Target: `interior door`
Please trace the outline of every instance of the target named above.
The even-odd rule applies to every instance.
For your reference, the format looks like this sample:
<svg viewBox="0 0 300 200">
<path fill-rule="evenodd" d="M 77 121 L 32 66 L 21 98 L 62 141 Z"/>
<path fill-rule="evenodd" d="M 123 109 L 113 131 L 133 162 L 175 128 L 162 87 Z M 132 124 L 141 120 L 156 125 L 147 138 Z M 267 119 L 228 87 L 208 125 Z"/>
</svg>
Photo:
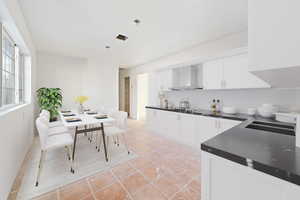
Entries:
<svg viewBox="0 0 300 200">
<path fill-rule="evenodd" d="M 210 61 L 203 64 L 203 85 L 204 89 L 220 89 L 222 88 L 223 72 L 223 68 L 221 60 L 212 60 L 214 61 Z"/>
<path fill-rule="evenodd" d="M 125 77 L 125 112 L 129 113 L 128 114 L 128 118 L 130 115 L 130 77 Z"/>
</svg>

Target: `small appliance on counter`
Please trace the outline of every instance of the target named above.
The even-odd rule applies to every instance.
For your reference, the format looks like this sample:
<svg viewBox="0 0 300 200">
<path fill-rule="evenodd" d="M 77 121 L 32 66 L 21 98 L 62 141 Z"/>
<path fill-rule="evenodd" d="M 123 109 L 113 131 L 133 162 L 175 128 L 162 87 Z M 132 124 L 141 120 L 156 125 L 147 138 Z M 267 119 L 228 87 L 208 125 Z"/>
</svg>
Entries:
<svg viewBox="0 0 300 200">
<path fill-rule="evenodd" d="M 179 105 L 179 109 L 185 111 L 185 110 L 189 110 L 190 108 L 190 104 L 188 100 L 184 100 L 180 101 Z"/>
</svg>

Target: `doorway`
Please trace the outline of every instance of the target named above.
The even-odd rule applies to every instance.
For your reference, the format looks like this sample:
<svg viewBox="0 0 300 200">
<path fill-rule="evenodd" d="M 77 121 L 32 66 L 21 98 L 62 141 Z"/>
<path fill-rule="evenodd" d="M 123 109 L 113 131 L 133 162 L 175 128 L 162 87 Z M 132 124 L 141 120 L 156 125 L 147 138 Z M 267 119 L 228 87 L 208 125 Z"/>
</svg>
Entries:
<svg viewBox="0 0 300 200">
<path fill-rule="evenodd" d="M 128 117 L 132 116 L 130 114 L 130 77 L 125 77 L 125 103 L 124 101 L 125 112 L 129 113 L 128 114 Z"/>
<path fill-rule="evenodd" d="M 145 120 L 146 116 L 146 110 L 145 106 L 147 106 L 148 102 L 148 74 L 139 74 L 137 77 L 137 119 L 140 120 Z"/>
</svg>

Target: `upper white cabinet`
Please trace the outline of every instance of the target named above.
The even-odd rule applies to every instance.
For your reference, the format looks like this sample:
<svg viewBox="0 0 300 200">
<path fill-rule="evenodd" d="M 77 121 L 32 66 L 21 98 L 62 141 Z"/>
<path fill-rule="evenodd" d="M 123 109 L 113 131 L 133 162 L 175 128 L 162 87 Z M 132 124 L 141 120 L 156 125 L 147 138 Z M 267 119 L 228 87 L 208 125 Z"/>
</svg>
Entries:
<svg viewBox="0 0 300 200">
<path fill-rule="evenodd" d="M 246 54 L 235 55 L 237 56 L 228 57 L 223 59 L 223 80 L 224 88 L 232 89 L 243 88 L 265 88 L 270 87 L 267 83 L 260 79 L 249 71 L 248 62 L 248 54 L 244 53 Z"/>
<path fill-rule="evenodd" d="M 156 77 L 157 75 L 156 82 L 157 80 L 156 84 L 158 84 L 158 89 L 162 91 L 166 91 L 170 90 L 170 87 L 171 89 L 173 83 L 172 80 L 173 76 L 172 78 L 172 70 L 170 69 L 166 70 L 156 72 Z"/>
<path fill-rule="evenodd" d="M 159 72 L 160 82 L 161 83 L 160 88 L 161 90 L 166 91 L 170 90 L 170 89 L 172 86 L 172 71 L 173 70 L 169 69 L 167 70 L 166 70 Z"/>
<path fill-rule="evenodd" d="M 204 89 L 222 89 L 223 71 L 222 61 L 220 60 L 212 60 L 214 61 L 210 61 L 203 64 L 203 85 Z"/>
<path fill-rule="evenodd" d="M 280 68 L 284 68 L 300 66 L 300 58 L 299 54 L 300 50 L 299 39 L 300 31 L 299 22 L 300 14 L 299 10 L 300 6 L 300 1 L 296 0 L 267 1 L 255 0 L 250 0 L 248 3 L 248 37 L 249 63 L 252 70 L 264 70 Z M 285 78 L 281 76 L 280 78 Z"/>
<path fill-rule="evenodd" d="M 248 54 L 246 53 L 233 56 L 215 60 L 204 63 L 203 68 L 203 77 L 204 89 L 229 89 L 250 88 L 266 88 L 271 87 L 267 83 L 257 77 L 249 71 L 248 64 Z"/>
</svg>

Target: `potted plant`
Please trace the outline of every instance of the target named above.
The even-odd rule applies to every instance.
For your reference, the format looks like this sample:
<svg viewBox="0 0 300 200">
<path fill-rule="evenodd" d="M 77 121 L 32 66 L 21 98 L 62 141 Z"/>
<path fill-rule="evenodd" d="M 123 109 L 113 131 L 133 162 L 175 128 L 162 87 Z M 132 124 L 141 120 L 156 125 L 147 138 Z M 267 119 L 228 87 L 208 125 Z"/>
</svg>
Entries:
<svg viewBox="0 0 300 200">
<path fill-rule="evenodd" d="M 42 110 L 44 109 L 49 111 L 50 113 L 50 121 L 54 121 L 57 120 L 58 113 L 58 109 L 62 106 L 62 98 L 61 89 L 59 88 L 46 88 L 45 87 L 38 89 L 37 92 L 38 103 L 40 107 L 41 111 Z"/>
<path fill-rule="evenodd" d="M 78 96 L 77 98 L 76 96 L 75 102 L 79 103 L 79 107 L 78 110 L 79 114 L 83 114 L 84 112 L 84 108 L 83 103 L 88 100 L 88 97 L 84 96 Z"/>
</svg>

